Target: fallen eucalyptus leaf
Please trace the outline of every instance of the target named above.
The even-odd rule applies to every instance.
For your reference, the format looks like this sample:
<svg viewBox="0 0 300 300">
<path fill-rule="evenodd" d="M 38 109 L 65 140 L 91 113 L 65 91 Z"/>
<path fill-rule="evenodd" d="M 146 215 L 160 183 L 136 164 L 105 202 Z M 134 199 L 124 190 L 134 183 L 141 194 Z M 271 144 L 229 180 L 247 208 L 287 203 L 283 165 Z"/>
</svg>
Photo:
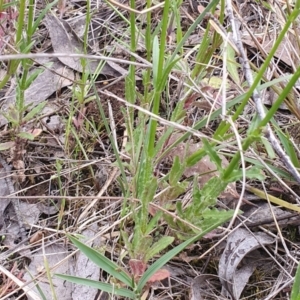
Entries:
<svg viewBox="0 0 300 300">
<path fill-rule="evenodd" d="M 247 230 L 242 228 L 238 228 L 229 235 L 226 246 L 219 262 L 218 274 L 222 285 L 222 294 L 227 297 L 231 296 L 233 300 L 238 300 L 250 277 L 256 268 L 259 257 L 247 258 L 246 257 L 249 253 L 259 248 L 263 245 L 268 245 L 273 243 L 276 240 L 268 235 L 268 234 L 261 232 L 252 233 Z M 241 264 L 241 262 L 247 260 L 247 263 Z"/>
<path fill-rule="evenodd" d="M 100 270 L 98 266 L 94 263 L 85 255 L 81 252 L 76 253 L 76 264 L 74 270 L 74 275 L 83 278 L 87 278 L 93 280 L 98 280 L 100 275 Z M 72 300 L 89 299 L 95 299 L 99 291 L 92 287 L 81 285 L 73 284 Z M 99 225 L 94 223 L 85 228 L 81 235 L 85 236 L 86 240 L 91 239 L 96 234 L 94 233 L 99 231 Z M 92 242 L 91 246 L 98 248 L 104 243 L 104 239 L 98 238 Z"/>
<path fill-rule="evenodd" d="M 53 15 L 47 15 L 45 19 L 47 28 L 48 28 L 51 40 L 54 53 L 70 53 L 68 54 L 84 53 L 84 47 L 83 43 L 75 33 L 67 22 L 59 19 Z M 117 77 L 127 74 L 127 71 L 116 64 L 112 62 L 106 62 L 102 68 L 100 73 L 106 75 Z M 60 61 L 67 66 L 79 72 L 83 72 L 83 67 L 81 62 L 81 58 L 69 57 L 59 57 Z M 98 61 L 89 60 L 87 63 L 87 70 L 91 73 L 95 73 L 97 69 L 100 62 Z"/>
<path fill-rule="evenodd" d="M 45 271 L 45 259 L 47 259 L 48 264 L 51 269 L 54 265 L 58 265 L 55 269 L 55 271 L 65 274 L 67 274 L 71 271 L 69 270 L 74 268 L 75 262 L 73 258 L 66 259 L 69 253 L 66 245 L 61 244 L 58 242 L 55 244 L 53 243 L 49 245 L 46 245 L 41 249 L 36 250 L 30 257 L 31 261 L 23 278 L 24 282 L 28 282 L 28 286 L 38 293 L 37 284 L 44 294 L 46 299 L 53 299 L 53 291 L 51 288 L 51 284 L 46 274 L 39 276 L 33 283 L 32 278 L 36 276 L 41 272 Z M 53 277 L 52 281 L 55 288 L 55 292 L 58 298 L 58 299 L 65 300 L 73 299 L 72 294 L 73 294 L 72 285 L 71 283 L 62 281 L 58 278 Z"/>
</svg>

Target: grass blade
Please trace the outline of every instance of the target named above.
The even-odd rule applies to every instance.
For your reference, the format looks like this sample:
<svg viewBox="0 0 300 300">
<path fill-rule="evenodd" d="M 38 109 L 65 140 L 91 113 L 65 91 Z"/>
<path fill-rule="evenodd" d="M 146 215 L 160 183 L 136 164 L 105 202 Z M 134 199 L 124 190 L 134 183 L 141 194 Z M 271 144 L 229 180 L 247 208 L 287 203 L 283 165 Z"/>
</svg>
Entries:
<svg viewBox="0 0 300 300">
<path fill-rule="evenodd" d="M 54 275 L 58 277 L 72 283 L 84 285 L 91 287 L 93 287 L 98 289 L 109 293 L 113 295 L 116 295 L 126 297 L 132 299 L 136 299 L 135 294 L 131 291 L 124 288 L 119 288 L 115 285 L 101 282 L 83 278 L 72 276 L 60 274 L 56 274 Z"/>
<path fill-rule="evenodd" d="M 132 281 L 131 277 L 124 272 L 125 271 L 120 270 L 119 266 L 110 260 L 100 253 L 71 236 L 68 236 L 74 245 L 92 261 L 98 266 L 102 269 L 104 270 L 112 276 L 124 283 L 128 286 L 133 288 L 132 285 Z"/>
</svg>

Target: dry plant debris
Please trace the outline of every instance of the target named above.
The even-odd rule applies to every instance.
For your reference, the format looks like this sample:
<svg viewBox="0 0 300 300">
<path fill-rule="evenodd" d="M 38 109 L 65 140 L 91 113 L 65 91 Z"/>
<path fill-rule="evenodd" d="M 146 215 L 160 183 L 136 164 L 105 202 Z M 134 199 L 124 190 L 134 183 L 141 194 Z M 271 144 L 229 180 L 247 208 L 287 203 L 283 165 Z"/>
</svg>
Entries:
<svg viewBox="0 0 300 300">
<path fill-rule="evenodd" d="M 184 209 L 191 205 L 195 191 L 193 184 L 199 188 L 198 197 L 202 200 L 201 189 L 212 179 L 222 177 L 235 153 L 242 152 L 236 138 L 246 139 L 250 128 L 255 123 L 256 109 L 250 100 L 222 144 L 215 133 L 228 116 L 217 115 L 216 111 L 227 106 L 229 113 L 242 101 L 230 102 L 247 92 L 250 84 L 244 80 L 246 61 L 251 63 L 252 73 L 258 72 L 272 49 L 281 29 L 285 26 L 290 4 L 250 1 L 226 1 L 225 19 L 220 4 L 192 30 L 182 46 L 181 58 L 174 64 L 165 88 L 161 91 L 160 116 L 167 122 L 161 122 L 154 137 L 161 146 L 153 175 L 158 183 L 148 182 L 144 187 L 151 197 L 148 214 L 153 216 L 162 211 L 156 227 L 146 233 L 149 244 L 136 245 L 139 251 L 128 246 L 133 238 L 136 224 L 134 217 L 140 207 L 139 199 L 129 196 L 137 194 L 135 161 L 139 145 L 145 141 L 145 127 L 153 119 L 142 119 L 141 114 L 151 109 L 152 103 L 146 103 L 143 97 L 155 88 L 155 70 L 152 77 L 147 77 L 146 70 L 157 67 L 158 62 L 147 53 L 147 13 L 151 12 L 153 30 L 162 21 L 165 2 L 153 3 L 148 10 L 144 1 L 136 1 L 134 10 L 126 0 L 105 2 L 91 1 L 89 8 L 86 3 L 59 1 L 43 18 L 33 37 L 32 54 L 41 54 L 49 57 L 32 57 L 28 74 L 33 78 L 24 93 L 24 109 L 21 122 L 14 127 L 11 121 L 19 118 L 16 108 L 23 65 L 19 66 L 1 91 L 0 142 L 0 299 L 41 299 L 41 290 L 46 299 L 110 299 L 107 292 L 61 280 L 52 274 L 59 273 L 97 281 L 123 288 L 123 283 L 98 266 L 70 243 L 66 234 L 84 237 L 83 242 L 116 263 L 135 281 L 139 280 L 163 254 L 180 243 L 178 238 L 186 235 L 170 225 L 167 220 L 189 227 L 189 234 L 197 232 L 196 226 L 179 217 L 176 208 Z M 200 241 L 187 247 L 148 279 L 140 299 L 285 299 L 290 293 L 296 266 L 299 260 L 299 213 L 274 204 L 269 197 L 299 204 L 299 189 L 294 178 L 289 175 L 285 156 L 276 156 L 269 141 L 264 138 L 264 145 L 255 141 L 242 157 L 249 184 L 266 191 L 267 203 L 245 191 L 245 178 L 238 171 L 225 190 L 220 193 L 212 214 L 225 209 L 243 210 L 230 228 L 219 227 L 205 235 Z M 268 107 L 272 107 L 299 66 L 299 29 L 296 22 L 283 39 L 263 76 L 266 83 L 274 82 L 253 93 Z M 275 131 L 274 138 L 284 146 L 297 176 L 300 153 L 297 141 L 299 128 L 299 87 L 295 86 L 274 116 L 275 122 L 268 128 Z M 191 0 L 174 2 L 167 27 L 165 60 L 171 57 L 183 36 L 205 10 L 209 3 Z M 0 12 L 1 81 L 11 66 L 3 59 L 5 54 L 15 54 L 14 34 L 18 13 L 12 5 Z M 135 53 L 130 52 L 131 33 L 128 29 L 129 20 L 134 14 L 140 31 L 136 38 Z M 181 169 L 190 157 L 205 147 L 203 139 L 210 141 L 216 148 L 205 148 L 210 155 L 202 155 L 202 159 Z M 201 125 L 201 132 L 190 130 L 195 136 L 177 143 L 188 130 L 203 119 L 207 126 Z M 249 166 L 257 159 L 249 149 L 261 154 L 262 161 L 258 175 Z M 110 56 L 99 68 L 99 60 L 88 59 L 83 63 L 84 52 L 87 55 Z M 137 67 L 135 75 L 136 85 L 130 91 L 130 64 Z M 36 8 L 39 13 L 47 6 L 43 1 L 37 1 Z M 157 241 L 163 237 L 169 238 L 163 250 Z M 197 51 L 207 54 L 199 64 Z M 233 23 L 240 39 L 231 36 Z M 127 137 L 136 137 L 139 142 L 135 146 Z M 88 9 L 93 11 L 88 25 L 86 22 Z M 122 176 L 131 184 L 126 192 Z M 136 103 L 125 103 L 135 93 Z M 178 174 L 168 173 L 178 163 Z M 119 170 L 117 161 L 123 162 L 124 170 Z M 176 116 L 172 114 L 181 104 L 181 110 Z M 247 57 L 242 57 L 239 40 Z M 177 144 L 167 153 L 163 152 L 174 143 Z M 143 261 L 152 250 L 154 255 Z M 201 49 L 206 38 L 206 50 Z M 228 9 L 233 4 L 232 16 Z M 138 255 L 130 258 L 131 252 Z"/>
</svg>

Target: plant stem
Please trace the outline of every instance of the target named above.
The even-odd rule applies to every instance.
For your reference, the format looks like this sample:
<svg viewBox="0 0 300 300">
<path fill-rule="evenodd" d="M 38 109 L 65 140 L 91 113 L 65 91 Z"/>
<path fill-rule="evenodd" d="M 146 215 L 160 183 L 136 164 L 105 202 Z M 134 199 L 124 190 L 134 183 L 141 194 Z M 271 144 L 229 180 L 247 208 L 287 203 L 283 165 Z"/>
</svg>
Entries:
<svg viewBox="0 0 300 300">
<path fill-rule="evenodd" d="M 166 0 L 164 6 L 162 23 L 160 43 L 159 55 L 157 75 L 157 85 L 153 88 L 155 88 L 152 112 L 157 115 L 159 112 L 161 93 L 166 83 L 162 81 L 164 70 L 164 65 L 165 51 L 167 34 L 168 20 L 169 10 L 170 4 L 170 0 Z M 148 147 L 148 153 L 149 157 L 153 158 L 154 152 L 155 154 L 154 148 L 156 132 L 157 124 L 157 120 L 151 119 L 150 123 L 150 127 Z"/>
</svg>

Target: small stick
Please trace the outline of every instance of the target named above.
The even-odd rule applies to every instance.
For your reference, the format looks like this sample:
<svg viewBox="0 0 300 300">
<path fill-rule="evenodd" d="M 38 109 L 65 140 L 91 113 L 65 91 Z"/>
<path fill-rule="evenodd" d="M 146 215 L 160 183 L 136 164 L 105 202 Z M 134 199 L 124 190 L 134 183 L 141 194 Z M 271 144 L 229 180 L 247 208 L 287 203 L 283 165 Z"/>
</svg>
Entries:
<svg viewBox="0 0 300 300">
<path fill-rule="evenodd" d="M 141 11 L 136 10 L 126 5 L 120 3 L 114 0 L 106 0 L 110 3 L 127 11 L 129 11 L 138 14 L 144 14 L 150 12 L 155 9 L 164 6 L 164 5 L 165 2 L 162 2 L 152 7 L 145 9 Z"/>
</svg>

